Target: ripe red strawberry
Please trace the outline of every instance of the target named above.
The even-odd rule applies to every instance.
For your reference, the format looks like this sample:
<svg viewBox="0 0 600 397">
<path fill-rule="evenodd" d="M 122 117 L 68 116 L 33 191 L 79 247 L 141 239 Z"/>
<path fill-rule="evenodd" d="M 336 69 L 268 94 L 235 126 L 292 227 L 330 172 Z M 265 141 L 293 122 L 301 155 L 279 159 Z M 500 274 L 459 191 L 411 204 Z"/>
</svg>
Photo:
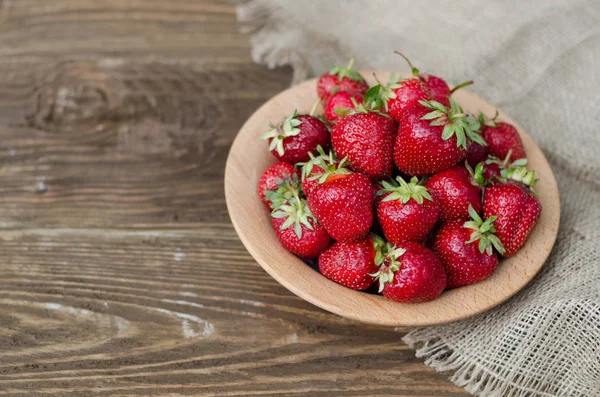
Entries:
<svg viewBox="0 0 600 397">
<path fill-rule="evenodd" d="M 405 241 L 423 242 L 433 228 L 440 214 L 440 207 L 432 198 L 426 188 L 419 183 L 418 178 L 413 177 L 409 183 L 400 177 L 396 177 L 397 184 L 392 180 L 393 184 L 383 181 L 384 188 L 378 194 L 385 196 L 377 208 L 377 215 L 385 236 L 390 243 L 395 244 Z"/>
<path fill-rule="evenodd" d="M 466 222 L 461 219 L 455 219 L 443 224 L 438 230 L 435 237 L 434 250 L 437 255 L 444 265 L 448 277 L 447 288 L 454 288 L 482 281 L 494 272 L 498 263 L 498 256 L 493 252 L 492 245 L 502 254 L 504 249 L 499 239 L 494 235 L 495 229 L 493 223 L 497 217 L 488 218 L 485 223 L 473 207 L 469 207 L 469 213 L 473 219 Z"/>
<path fill-rule="evenodd" d="M 495 223 L 496 235 L 500 240 L 506 251 L 504 256 L 512 256 L 521 248 L 538 221 L 542 210 L 541 204 L 531 187 L 537 182 L 532 171 L 528 171 L 524 166 L 514 169 L 505 170 L 501 173 L 506 179 L 506 183 L 497 183 L 486 188 L 484 195 L 484 218 L 497 217 Z"/>
<path fill-rule="evenodd" d="M 471 143 L 468 147 L 466 160 L 468 165 L 473 168 L 474 168 L 481 162 L 486 160 L 488 154 L 487 150 L 487 146 L 485 146 L 475 142 L 471 142 Z"/>
<path fill-rule="evenodd" d="M 376 255 L 375 262 L 380 263 L 379 271 L 374 275 L 379 282 L 379 291 L 388 299 L 399 302 L 423 302 L 435 299 L 442 293 L 446 286 L 447 277 L 442 263 L 431 250 L 418 243 L 407 241 L 396 245 L 386 244 L 382 254 Z"/>
<path fill-rule="evenodd" d="M 280 241 L 284 247 L 293 253 L 303 258 L 309 259 L 315 258 L 328 248 L 331 243 L 331 239 L 323 227 L 319 224 L 311 213 L 307 205 L 306 200 L 300 199 L 298 195 L 294 195 L 296 196 L 281 205 L 271 214 L 272 218 L 272 225 L 275 230 Z"/>
<path fill-rule="evenodd" d="M 329 279 L 337 283 L 356 290 L 364 290 L 369 288 L 374 282 L 374 277 L 371 275 L 379 270 L 374 260 L 376 255 L 375 241 L 369 236 L 353 242 L 337 242 L 319 256 L 318 264 L 320 272 Z"/>
<path fill-rule="evenodd" d="M 475 185 L 467 169 L 460 165 L 457 165 L 449 169 L 437 173 L 430 177 L 425 186 L 433 198 L 441 206 L 440 220 L 445 221 L 453 219 L 464 219 L 469 218 L 468 208 L 472 205 L 478 213 L 482 211 L 482 205 L 481 190 L 479 186 Z"/>
<path fill-rule="evenodd" d="M 328 123 L 333 125 L 342 117 L 336 113 L 334 109 L 343 108 L 354 109 L 357 104 L 363 102 L 363 94 L 353 94 L 343 91 L 338 91 L 330 97 L 328 101 L 325 108 L 324 116 Z"/>
<path fill-rule="evenodd" d="M 321 75 L 317 82 L 317 93 L 323 102 L 326 104 L 330 96 L 339 91 L 344 91 L 354 95 L 363 95 L 368 91 L 369 87 L 362 76 L 357 71 L 353 70 L 354 59 L 351 59 L 349 63 L 346 67 L 332 67 L 329 72 Z"/>
<path fill-rule="evenodd" d="M 351 241 L 359 239 L 367 235 L 373 222 L 372 193 L 371 181 L 366 175 L 358 173 L 347 173 L 339 169 L 330 173 L 323 174 L 319 179 L 319 184 L 308 197 L 308 206 L 317 219 L 334 239 L 340 241 Z"/>
<path fill-rule="evenodd" d="M 326 178 L 334 172 L 339 173 L 344 173 L 349 174 L 350 172 L 346 167 L 350 164 L 346 161 L 340 162 L 334 152 L 330 151 L 327 155 L 324 151 L 321 146 L 317 147 L 318 156 L 310 155 L 310 160 L 306 162 L 296 164 L 302 168 L 302 188 L 307 198 L 319 184 L 321 177 L 323 178 L 320 182 L 324 182 Z"/>
<path fill-rule="evenodd" d="M 274 156 L 278 159 L 292 164 L 308 160 L 310 153 L 315 153 L 316 149 L 319 145 L 325 148 L 329 148 L 330 136 L 329 130 L 319 118 L 305 114 L 299 115 L 296 111 L 277 125 L 270 123 L 269 125 L 271 129 L 263 134 L 261 138 L 269 141 L 269 149 Z"/>
<path fill-rule="evenodd" d="M 414 77 L 405 79 L 392 74 L 388 83 L 383 90 L 381 96 L 384 102 L 384 108 L 391 118 L 398 122 L 402 119 L 406 110 L 419 104 L 419 101 L 427 100 L 431 100 L 431 94 L 422 81 L 418 77 Z"/>
<path fill-rule="evenodd" d="M 479 123 L 471 117 L 465 114 L 460 106 L 450 98 L 451 105 L 450 109 L 436 101 L 421 101 L 419 106 L 415 106 L 407 110 L 399 124 L 398 134 L 396 138 L 394 153 L 394 160 L 400 171 L 410 175 L 417 175 L 432 174 L 451 167 L 466 158 L 468 139 L 484 145 L 486 144 L 478 133 Z"/>
<path fill-rule="evenodd" d="M 377 112 L 369 111 L 365 106 L 358 106 L 355 113 L 342 118 L 335 125 L 332 130 L 332 145 L 338 155 L 348 160 L 351 168 L 355 171 L 363 173 L 375 179 L 390 178 L 393 168 L 393 153 L 396 130 L 396 125 L 393 120 Z M 378 92 L 380 86 L 375 86 L 365 96 L 365 103 L 370 100 L 369 93 Z"/>
<path fill-rule="evenodd" d="M 265 199 L 265 191 L 275 191 L 287 198 L 291 198 L 293 195 L 292 190 L 298 190 L 298 182 L 300 174 L 292 165 L 284 162 L 279 162 L 272 165 L 264 172 L 259 180 L 258 187 L 258 193 L 260 198 L 269 208 L 273 209 L 271 200 Z"/>
<path fill-rule="evenodd" d="M 496 121 L 498 114 L 496 111 L 496 115 L 491 119 L 486 118 L 483 114 L 480 113 L 479 120 L 482 125 L 481 133 L 483 137 L 488 144 L 488 153 L 493 156 L 502 159 L 506 158 L 511 150 L 512 154 L 509 158 L 509 162 L 522 158 L 526 158 L 526 154 L 524 146 L 516 128 L 510 124 Z"/>
</svg>

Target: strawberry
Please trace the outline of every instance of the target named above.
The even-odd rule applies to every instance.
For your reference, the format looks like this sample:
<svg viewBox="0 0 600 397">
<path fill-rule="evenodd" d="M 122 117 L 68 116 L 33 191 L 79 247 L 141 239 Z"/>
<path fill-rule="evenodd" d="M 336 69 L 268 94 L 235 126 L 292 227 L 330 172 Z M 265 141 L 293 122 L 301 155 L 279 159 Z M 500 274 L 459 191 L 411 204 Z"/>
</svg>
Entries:
<svg viewBox="0 0 600 397">
<path fill-rule="evenodd" d="M 496 248 L 500 253 L 504 253 L 504 249 L 499 239 L 494 235 L 495 229 L 493 223 L 498 217 L 493 216 L 483 221 L 476 210 L 470 205 L 468 210 L 472 220 L 466 222 L 461 219 L 455 219 L 443 224 L 438 230 L 435 236 L 434 247 L 435 252 L 444 265 L 448 277 L 447 288 L 454 288 L 482 281 L 494 272 L 498 263 L 498 257 L 493 251 L 492 246 Z"/>
<path fill-rule="evenodd" d="M 409 108 L 416 105 L 423 100 L 434 100 L 441 103 L 446 106 L 450 106 L 449 99 L 452 93 L 461 88 L 474 83 L 469 81 L 459 84 L 451 90 L 446 82 L 441 78 L 433 75 L 425 74 L 421 74 L 418 69 L 414 67 L 408 58 L 399 52 L 394 52 L 403 57 L 411 69 L 412 77 L 404 79 L 393 74 L 391 75 L 389 83 L 384 88 L 381 96 L 384 101 L 384 108 L 395 121 L 400 122 L 405 111 Z"/>
<path fill-rule="evenodd" d="M 512 152 L 510 149 L 504 161 L 490 155 L 486 160 L 477 164 L 473 173 L 473 180 L 480 186 L 484 186 L 496 182 L 501 176 L 503 170 L 525 166 L 528 163 L 526 158 L 517 159 L 511 163 L 509 161 Z"/>
<path fill-rule="evenodd" d="M 300 115 L 296 111 L 277 125 L 270 123 L 269 125 L 271 129 L 263 134 L 261 138 L 269 141 L 269 150 L 277 159 L 293 164 L 300 162 L 309 160 L 310 153 L 314 153 L 319 145 L 325 148 L 329 147 L 330 139 L 330 135 L 329 131 L 323 122 L 318 118 L 311 115 L 302 114 Z"/>
<path fill-rule="evenodd" d="M 350 172 L 342 167 L 313 178 L 318 178 L 319 184 L 310 194 L 307 199 L 309 207 L 317 219 L 334 239 L 340 241 L 350 241 L 359 239 L 367 235 L 373 222 L 372 193 L 372 187 L 370 179 L 364 174 Z"/>
<path fill-rule="evenodd" d="M 416 242 L 407 241 L 396 245 L 387 243 L 380 254 L 376 254 L 375 263 L 379 265 L 379 271 L 373 275 L 379 282 L 379 291 L 388 299 L 399 302 L 423 302 L 432 300 L 438 297 L 446 287 L 447 277 L 442 263 L 431 250 Z"/>
<path fill-rule="evenodd" d="M 284 247 L 293 253 L 303 258 L 308 259 L 315 258 L 330 246 L 331 242 L 331 238 L 310 212 L 305 199 L 300 199 L 297 194 L 292 198 L 272 212 L 272 225 L 275 230 L 280 241 Z"/>
<path fill-rule="evenodd" d="M 364 290 L 369 288 L 374 282 L 374 278 L 371 274 L 378 272 L 378 267 L 375 263 L 375 259 L 376 251 L 375 247 L 376 243 L 372 237 L 368 236 L 353 242 L 337 242 L 319 256 L 318 264 L 320 273 L 329 279 L 337 283 L 356 290 Z"/>
<path fill-rule="evenodd" d="M 262 174 L 258 182 L 258 195 L 268 208 L 274 209 L 278 202 L 292 197 L 295 192 L 299 191 L 299 179 L 300 173 L 295 169 L 293 165 L 284 162 L 280 162 L 272 165 Z M 275 203 L 265 197 L 265 192 L 275 192 L 278 194 L 272 197 L 275 201 Z"/>
<path fill-rule="evenodd" d="M 393 153 L 396 130 L 396 125 L 394 121 L 376 111 L 370 111 L 372 102 L 376 101 L 380 86 L 376 86 L 371 88 L 364 97 L 364 104 L 356 106 L 354 113 L 340 119 L 334 126 L 332 130 L 332 145 L 338 155 L 348 159 L 351 168 L 355 171 L 363 173 L 374 179 L 390 178 L 393 168 Z"/>
<path fill-rule="evenodd" d="M 472 142 L 468 147 L 466 161 L 470 167 L 474 168 L 481 162 L 486 160 L 488 153 L 487 146 L 480 144 L 476 142 Z"/>
<path fill-rule="evenodd" d="M 464 113 L 462 108 L 452 99 L 450 99 L 451 107 L 449 108 L 436 101 L 421 101 L 419 106 L 415 106 L 407 110 L 400 122 L 395 144 L 394 155 L 395 162 L 400 171 L 410 175 L 432 174 L 448 168 L 465 159 L 467 152 L 468 139 L 485 145 L 485 142 L 477 132 L 479 125 L 478 121 Z"/>
<path fill-rule="evenodd" d="M 473 206 L 477 212 L 481 212 L 482 206 L 481 189 L 475 184 L 466 168 L 460 165 L 457 165 L 449 169 L 439 172 L 430 177 L 425 186 L 433 198 L 441 206 L 440 220 L 445 221 L 453 219 L 458 219 L 469 218 L 469 214 L 468 210 L 469 206 Z"/>
<path fill-rule="evenodd" d="M 326 105 L 325 109 L 324 116 L 328 123 L 333 125 L 342 117 L 336 113 L 334 109 L 341 108 L 345 108 L 354 109 L 356 104 L 357 103 L 361 103 L 363 100 L 363 94 L 352 94 L 345 91 L 338 91 L 329 98 Z"/>
<path fill-rule="evenodd" d="M 397 183 L 382 182 L 384 188 L 377 194 L 385 196 L 377 208 L 377 215 L 385 236 L 390 243 L 395 244 L 405 241 L 413 241 L 422 242 L 433 228 L 440 214 L 441 209 L 438 204 L 433 200 L 428 191 L 414 176 L 408 184 L 402 177 L 396 177 Z"/>
<path fill-rule="evenodd" d="M 488 144 L 488 151 L 490 155 L 502 159 L 506 158 L 511 150 L 513 155 L 509 156 L 509 161 L 526 158 L 526 154 L 524 146 L 516 128 L 512 125 L 504 122 L 500 122 L 496 121 L 498 114 L 497 110 L 495 115 L 492 119 L 487 118 L 482 114 L 479 115 L 479 120 L 482 126 L 481 134 Z"/>
<path fill-rule="evenodd" d="M 542 208 L 540 202 L 532 188 L 537 181 L 534 177 L 534 171 L 528 171 L 524 166 L 502 171 L 502 175 L 505 179 L 505 183 L 497 183 L 486 188 L 484 195 L 484 203 L 483 208 L 485 218 L 497 217 L 495 223 L 496 233 L 506 251 L 504 256 L 512 256 L 521 248 L 540 217 Z"/>
<path fill-rule="evenodd" d="M 302 168 L 301 177 L 302 175 L 302 188 L 307 198 L 319 184 L 319 177 L 325 174 L 329 175 L 333 172 L 342 173 L 351 173 L 346 167 L 350 164 L 346 161 L 340 162 L 336 154 L 331 150 L 327 155 L 320 146 L 316 148 L 319 155 L 315 157 L 313 154 L 310 154 L 310 161 L 295 164 Z"/>
<path fill-rule="evenodd" d="M 352 95 L 363 95 L 368 91 L 369 87 L 362 76 L 358 72 L 353 69 L 354 59 L 351 59 L 349 63 L 346 67 L 332 67 L 329 72 L 321 75 L 317 82 L 317 94 L 325 104 L 332 95 L 339 91 L 344 91 L 349 93 Z"/>
</svg>

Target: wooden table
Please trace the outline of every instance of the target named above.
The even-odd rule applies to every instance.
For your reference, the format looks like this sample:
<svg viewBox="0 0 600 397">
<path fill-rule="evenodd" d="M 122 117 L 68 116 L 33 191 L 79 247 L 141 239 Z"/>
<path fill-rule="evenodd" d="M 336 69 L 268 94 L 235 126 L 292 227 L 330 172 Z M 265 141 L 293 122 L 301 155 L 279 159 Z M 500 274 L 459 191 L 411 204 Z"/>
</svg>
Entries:
<svg viewBox="0 0 600 397">
<path fill-rule="evenodd" d="M 0 396 L 165 396 L 194 395 L 228 396 L 267 395 L 355 396 L 376 395 L 462 396 L 468 394 L 425 365 L 399 340 L 406 330 L 366 326 L 327 313 L 297 298 L 274 281 L 255 263 L 235 235 L 224 204 L 223 173 L 229 147 L 242 122 L 264 101 L 290 84 L 291 69 L 268 70 L 251 62 L 248 37 L 237 32 L 233 3 L 214 0 L 0 0 L 0 173 L 1 177 L 0 284 Z"/>
</svg>

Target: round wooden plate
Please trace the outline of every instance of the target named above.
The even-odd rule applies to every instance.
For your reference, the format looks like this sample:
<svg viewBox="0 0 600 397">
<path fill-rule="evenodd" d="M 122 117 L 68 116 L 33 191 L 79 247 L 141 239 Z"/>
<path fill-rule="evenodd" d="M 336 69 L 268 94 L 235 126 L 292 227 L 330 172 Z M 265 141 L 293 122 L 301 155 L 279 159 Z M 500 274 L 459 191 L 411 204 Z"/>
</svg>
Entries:
<svg viewBox="0 0 600 397">
<path fill-rule="evenodd" d="M 416 304 L 406 304 L 390 301 L 382 296 L 355 291 L 337 284 L 325 278 L 283 247 L 278 240 L 270 222 L 269 213 L 257 195 L 257 183 L 264 170 L 276 160 L 267 150 L 267 143 L 258 137 L 267 129 L 269 121 L 275 122 L 287 116 L 296 109 L 301 112 L 308 112 L 316 100 L 316 80 L 312 79 L 280 93 L 260 107 L 244 124 L 233 144 L 226 164 L 225 183 L 226 202 L 232 222 L 241 240 L 252 256 L 270 275 L 290 291 L 317 306 L 342 316 L 367 323 L 395 326 L 415 326 L 437 324 L 455 321 L 486 311 L 506 300 L 526 285 L 540 269 L 547 258 L 554 244 L 558 229 L 560 212 L 557 184 L 551 169 L 542 151 L 519 125 L 501 111 L 499 118 L 516 126 L 523 140 L 529 160 L 529 168 L 534 170 L 540 180 L 536 186 L 543 208 L 540 221 L 521 250 L 513 257 L 501 260 L 496 272 L 483 282 L 456 289 L 446 291 L 435 301 Z M 461 89 L 452 96 L 471 114 L 476 114 L 480 111 L 490 116 L 494 115 L 496 108 L 469 91 Z M 382 82 L 389 81 L 390 72 L 376 72 Z M 370 84 L 375 84 L 371 71 L 363 71 Z"/>
</svg>

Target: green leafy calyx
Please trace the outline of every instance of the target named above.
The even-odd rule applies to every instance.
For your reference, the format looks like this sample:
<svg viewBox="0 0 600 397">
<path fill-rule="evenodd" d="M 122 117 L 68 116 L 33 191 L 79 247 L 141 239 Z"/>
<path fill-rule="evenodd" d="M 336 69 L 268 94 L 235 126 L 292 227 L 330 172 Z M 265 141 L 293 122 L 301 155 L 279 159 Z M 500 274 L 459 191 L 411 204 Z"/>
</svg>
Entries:
<svg viewBox="0 0 600 397">
<path fill-rule="evenodd" d="M 383 180 L 382 184 L 384 188 L 378 191 L 377 196 L 388 194 L 382 201 L 383 202 L 398 200 L 403 204 L 406 204 L 410 199 L 414 199 L 418 204 L 422 204 L 426 198 L 429 202 L 433 200 L 425 186 L 423 186 L 423 180 L 421 181 L 416 177 L 412 177 L 411 182 L 406 182 L 402 177 L 398 176 L 395 181 L 393 179 L 391 183 Z"/>
<path fill-rule="evenodd" d="M 286 177 L 282 179 L 277 179 L 278 187 L 273 190 L 264 190 L 264 201 L 271 201 L 270 207 L 273 209 L 278 209 L 281 205 L 285 204 L 290 200 L 300 194 L 301 187 L 296 173 L 290 177 Z"/>
<path fill-rule="evenodd" d="M 496 109 L 495 115 L 491 118 L 487 116 L 482 113 L 479 114 L 478 119 L 479 123 L 483 126 L 486 126 L 494 128 L 498 127 L 496 122 L 499 115 L 499 111 Z"/>
<path fill-rule="evenodd" d="M 325 153 L 323 148 L 319 145 L 317 148 L 319 155 L 315 156 L 311 153 L 309 154 L 310 158 L 307 162 L 299 163 L 296 166 L 302 167 L 301 176 L 303 181 L 306 180 L 317 180 L 319 184 L 323 183 L 330 177 L 334 175 L 349 174 L 352 172 L 347 167 L 351 164 L 346 159 L 338 160 L 338 158 L 332 150 L 327 154 Z M 313 174 L 313 168 L 318 165 L 324 172 L 321 174 Z"/>
<path fill-rule="evenodd" d="M 488 256 L 493 254 L 493 246 L 500 254 L 504 255 L 505 250 L 501 242 L 498 237 L 493 234 L 497 231 L 492 223 L 499 217 L 493 216 L 484 221 L 471 205 L 469 205 L 468 211 L 472 219 L 464 223 L 463 227 L 474 230 L 471 232 L 470 239 L 464 243 L 469 244 L 478 242 L 478 248 L 481 253 L 486 253 Z"/>
<path fill-rule="evenodd" d="M 338 116 L 345 117 L 353 114 L 362 113 L 366 114 L 369 113 L 376 113 L 382 116 L 389 118 L 389 115 L 380 112 L 380 110 L 385 104 L 381 96 L 382 86 L 379 84 L 370 88 L 365 94 L 363 98 L 363 102 L 359 104 L 354 98 L 351 98 L 354 108 L 335 108 L 334 111 Z"/>
<path fill-rule="evenodd" d="M 285 151 L 283 145 L 283 139 L 290 137 L 297 136 L 301 131 L 299 127 L 302 121 L 297 119 L 298 114 L 295 110 L 294 113 L 287 117 L 280 123 L 276 125 L 269 123 L 270 129 L 261 135 L 261 139 L 270 140 L 269 145 L 269 151 L 276 150 L 281 157 Z"/>
<path fill-rule="evenodd" d="M 480 145 L 487 146 L 486 142 L 478 132 L 480 128 L 480 123 L 475 119 L 463 111 L 462 107 L 455 102 L 454 99 L 450 98 L 450 107 L 447 107 L 437 101 L 432 100 L 426 101 L 419 101 L 420 105 L 433 110 L 422 117 L 423 120 L 431 120 L 430 125 L 435 126 L 444 126 L 442 134 L 442 139 L 447 140 L 454 136 L 457 138 L 457 147 L 461 147 L 467 149 L 468 144 L 467 139 L 480 144 Z"/>
<path fill-rule="evenodd" d="M 333 67 L 329 70 L 329 74 L 333 76 L 337 74 L 338 81 L 342 81 L 345 77 L 358 82 L 364 82 L 363 78 L 358 72 L 353 69 L 354 62 L 354 58 L 352 58 L 346 67 L 341 67 L 337 66 Z"/>
<path fill-rule="evenodd" d="M 513 180 L 527 185 L 534 194 L 537 194 L 533 187 L 540 179 L 535 178 L 535 170 L 529 170 L 524 166 L 518 166 L 518 167 L 501 170 L 501 176 L 507 180 Z"/>
<path fill-rule="evenodd" d="M 286 218 L 280 229 L 282 231 L 287 229 L 293 225 L 294 231 L 298 239 L 302 239 L 302 226 L 304 226 L 310 230 L 314 229 L 310 221 L 312 219 L 313 224 L 316 220 L 308 207 L 306 200 L 304 198 L 300 198 L 299 194 L 296 194 L 284 204 L 280 205 L 277 209 L 273 210 L 271 214 L 272 218 Z"/>
<path fill-rule="evenodd" d="M 405 249 L 397 247 L 385 241 L 378 236 L 372 235 L 373 243 L 376 253 L 374 261 L 379 268 L 379 269 L 376 273 L 370 274 L 379 284 L 379 292 L 382 291 L 386 283 L 392 283 L 394 278 L 394 274 L 400 269 L 401 265 L 400 258 L 406 251 Z"/>
</svg>

